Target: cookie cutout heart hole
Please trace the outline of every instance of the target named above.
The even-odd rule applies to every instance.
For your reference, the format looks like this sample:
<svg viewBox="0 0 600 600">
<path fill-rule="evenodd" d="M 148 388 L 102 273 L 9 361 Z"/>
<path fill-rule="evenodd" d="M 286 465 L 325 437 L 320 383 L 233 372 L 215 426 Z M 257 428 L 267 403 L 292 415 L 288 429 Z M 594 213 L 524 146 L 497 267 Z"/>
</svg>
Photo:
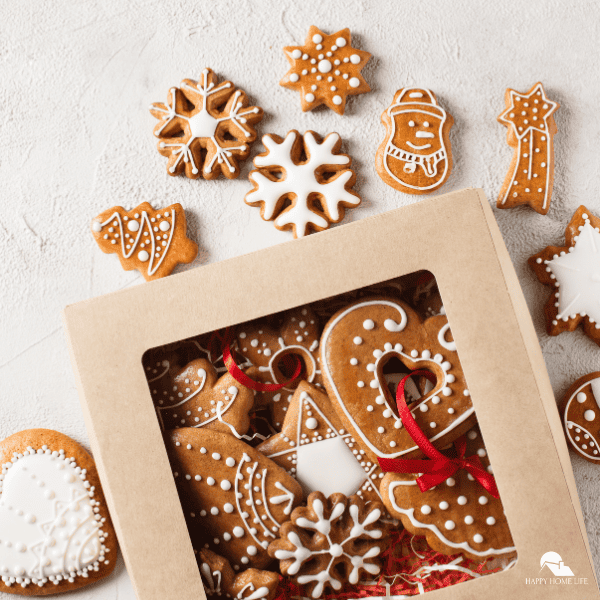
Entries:
<svg viewBox="0 0 600 600">
<path fill-rule="evenodd" d="M 290 382 L 286 388 L 295 389 L 302 379 L 309 379 L 314 369 L 308 369 L 305 352 L 297 352 L 292 350 L 290 351 L 283 351 L 273 362 L 272 371 L 276 380 L 274 383 L 281 383 L 290 379 L 294 374 L 297 368 L 298 361 L 300 361 L 302 368 L 300 375 Z"/>
</svg>

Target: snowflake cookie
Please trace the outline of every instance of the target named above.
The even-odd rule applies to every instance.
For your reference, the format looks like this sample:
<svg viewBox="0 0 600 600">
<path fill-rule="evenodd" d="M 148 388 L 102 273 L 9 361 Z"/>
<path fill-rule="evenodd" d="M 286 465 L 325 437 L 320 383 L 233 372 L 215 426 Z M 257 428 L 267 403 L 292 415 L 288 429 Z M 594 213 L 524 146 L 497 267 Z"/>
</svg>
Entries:
<svg viewBox="0 0 600 600">
<path fill-rule="evenodd" d="M 554 179 L 554 152 L 553 139 L 557 129 L 553 115 L 560 105 L 548 99 L 541 83 L 536 83 L 534 87 L 526 93 L 521 93 L 510 88 L 506 90 L 505 97 L 506 108 L 498 118 L 499 123 L 507 127 L 507 142 L 514 150 L 511 163 L 497 201 L 497 208 L 510 208 L 523 204 L 527 204 L 539 213 L 545 215 L 549 211 Z"/>
<path fill-rule="evenodd" d="M 384 504 L 393 516 L 400 518 L 405 528 L 416 535 L 425 535 L 430 546 L 439 552 L 450 554 L 461 552 L 477 562 L 489 557 L 505 556 L 516 552 L 501 501 L 490 495 L 473 476 L 464 469 L 460 469 L 444 482 L 422 493 L 416 482 L 417 475 L 393 473 L 386 473 L 381 486 Z M 475 427 L 467 433 L 466 456 L 478 455 L 484 467 L 491 473 L 490 463 L 479 428 Z"/>
<path fill-rule="evenodd" d="M 264 568 L 272 561 L 267 551 L 268 544 L 277 538 L 280 526 L 289 519 L 292 511 L 303 499 L 303 492 L 297 481 L 259 451 L 233 436 L 202 428 L 182 428 L 165 433 L 165 444 L 194 548 L 209 548 L 228 559 L 236 570 L 249 567 Z"/>
<path fill-rule="evenodd" d="M 65 435 L 48 429 L 31 429 L 16 433 L 0 442 L 0 595 L 7 593 L 28 596 L 43 596 L 71 591 L 96 582 L 111 574 L 115 564 L 117 543 L 94 461 L 84 448 Z"/>
<path fill-rule="evenodd" d="M 103 212 L 93 220 L 91 228 L 97 243 L 102 251 L 107 254 L 116 253 L 124 270 L 138 269 L 147 281 L 156 279 L 169 275 L 178 264 L 191 262 L 197 257 L 198 245 L 186 236 L 187 227 L 185 213 L 180 204 L 174 204 L 162 209 L 153 209 L 149 203 L 145 202 L 129 211 L 117 206 Z"/>
<path fill-rule="evenodd" d="M 304 45 L 284 47 L 285 54 L 292 67 L 280 82 L 281 86 L 301 92 L 302 111 L 309 111 L 318 106 L 324 104 L 339 114 L 344 114 L 347 96 L 362 94 L 370 91 L 370 87 L 362 76 L 361 71 L 371 57 L 370 53 L 352 48 L 350 30 L 347 28 L 327 36 L 315 26 L 311 26 Z"/>
<path fill-rule="evenodd" d="M 308 506 L 294 509 L 290 521 L 283 524 L 280 530 L 280 539 L 271 542 L 268 549 L 270 556 L 279 560 L 281 572 L 303 586 L 312 598 L 320 598 L 329 587 L 338 592 L 346 583 L 357 584 L 362 575 L 377 575 L 380 571 L 380 556 L 387 546 L 387 526 L 380 520 L 384 509 L 379 501 L 366 503 L 356 496 L 347 497 L 342 494 L 333 494 L 327 498 L 321 492 L 314 492 L 308 496 Z"/>
<path fill-rule="evenodd" d="M 339 153 L 342 141 L 338 133 L 329 133 L 323 141 L 311 130 L 302 135 L 295 130 L 291 130 L 284 139 L 275 135 L 266 135 L 261 139 L 267 151 L 255 157 L 254 164 L 258 169 L 250 172 L 249 177 L 255 188 L 246 195 L 245 202 L 251 206 L 260 206 L 262 219 L 269 221 L 273 220 L 276 227 L 281 230 L 292 229 L 296 238 L 303 237 L 311 232 L 324 230 L 343 219 L 345 207 L 357 207 L 362 200 L 355 192 L 351 191 L 356 179 L 354 171 L 350 169 L 351 157 Z"/>
<path fill-rule="evenodd" d="M 168 158 L 167 172 L 174 176 L 184 172 L 188 178 L 196 179 L 202 176 L 206 179 L 214 179 L 221 173 L 229 179 L 237 178 L 240 172 L 238 162 L 249 157 L 251 143 L 255 141 L 257 135 L 254 125 L 263 118 L 262 108 L 248 105 L 248 98 L 242 90 L 236 90 L 230 80 L 218 84 L 216 76 L 211 69 L 205 68 L 199 82 L 184 79 L 179 88 L 171 87 L 167 103 L 153 103 L 150 108 L 150 113 L 160 121 L 154 128 L 154 135 L 159 139 L 158 152 Z"/>
<path fill-rule="evenodd" d="M 565 231 L 565 247 L 549 246 L 529 259 L 529 264 L 534 271 L 541 283 L 553 287 L 554 291 L 548 300 L 544 310 L 547 322 L 547 331 L 549 335 L 557 335 L 566 331 L 574 331 L 581 324 L 586 335 L 600 346 L 600 218 L 593 215 L 584 206 L 580 206 L 574 214 Z"/>
<path fill-rule="evenodd" d="M 278 573 L 251 568 L 243 571 L 236 575 L 228 560 L 208 549 L 202 549 L 197 554 L 197 559 L 205 591 L 207 596 L 222 596 L 239 600 L 272 600 L 275 596 L 280 579 Z"/>
<path fill-rule="evenodd" d="M 272 436 L 260 444 L 257 449 L 285 469 L 298 480 L 307 495 L 317 490 L 328 496 L 334 493 L 355 494 L 365 500 L 381 500 L 379 489 L 383 473 L 376 462 L 371 462 L 357 445 L 355 439 L 344 428 L 327 395 L 303 380 L 298 386 L 288 407 L 281 432 Z"/>
<path fill-rule="evenodd" d="M 575 450 L 584 458 L 594 464 L 600 464 L 600 414 L 599 410 L 600 404 L 600 372 L 596 371 L 588 374 L 576 380 L 567 392 L 560 406 L 560 411 L 563 416 L 563 423 L 568 441 Z"/>
</svg>

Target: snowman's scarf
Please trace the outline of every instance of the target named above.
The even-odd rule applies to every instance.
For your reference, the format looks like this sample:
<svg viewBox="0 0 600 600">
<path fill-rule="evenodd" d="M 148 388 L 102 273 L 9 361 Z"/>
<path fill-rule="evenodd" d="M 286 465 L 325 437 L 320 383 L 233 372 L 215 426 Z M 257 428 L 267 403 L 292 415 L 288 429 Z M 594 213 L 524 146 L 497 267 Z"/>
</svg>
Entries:
<svg viewBox="0 0 600 600">
<path fill-rule="evenodd" d="M 419 155 L 400 149 L 391 142 L 389 142 L 386 149 L 386 154 L 406 163 L 403 169 L 405 173 L 414 173 L 419 165 L 428 177 L 432 178 L 436 176 L 438 171 L 437 167 L 438 163 L 446 159 L 446 152 L 444 147 L 434 153 L 427 155 Z"/>
</svg>

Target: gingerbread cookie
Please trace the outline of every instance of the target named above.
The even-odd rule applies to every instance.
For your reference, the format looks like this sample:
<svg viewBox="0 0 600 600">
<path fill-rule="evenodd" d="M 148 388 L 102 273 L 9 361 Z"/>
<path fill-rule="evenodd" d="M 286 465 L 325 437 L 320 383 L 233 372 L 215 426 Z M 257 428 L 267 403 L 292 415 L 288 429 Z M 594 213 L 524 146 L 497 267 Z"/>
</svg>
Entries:
<svg viewBox="0 0 600 600">
<path fill-rule="evenodd" d="M 355 494 L 365 500 L 380 500 L 379 487 L 383 473 L 376 462 L 371 462 L 357 445 L 355 439 L 345 430 L 327 395 L 303 380 L 295 392 L 286 414 L 281 432 L 269 438 L 256 447 L 265 455 L 284 468 L 298 480 L 307 495 L 317 490 L 328 496 L 334 493 L 341 493 L 347 496 Z"/>
<path fill-rule="evenodd" d="M 0 557 L 1 573 L 0 592 L 31 596 L 55 594 L 70 591 L 94 583 L 110 574 L 115 566 L 117 542 L 93 459 L 82 447 L 69 437 L 55 431 L 44 429 L 30 429 L 15 434 L 0 442 L 0 462 L 2 469 L 0 480 Z"/>
<path fill-rule="evenodd" d="M 347 96 L 362 94 L 370 91 L 370 87 L 360 72 L 371 57 L 369 53 L 352 47 L 350 30 L 346 28 L 328 36 L 314 26 L 311 26 L 304 45 L 284 47 L 284 52 L 291 66 L 289 71 L 280 82 L 281 86 L 301 92 L 301 109 L 306 112 L 324 104 L 339 114 L 344 114 Z"/>
<path fill-rule="evenodd" d="M 279 575 L 273 572 L 254 569 L 247 569 L 236 575 L 227 559 L 207 549 L 203 549 L 198 552 L 197 558 L 204 587 L 207 596 L 223 596 L 240 600 L 271 600 L 275 597 L 279 581 Z"/>
<path fill-rule="evenodd" d="M 229 560 L 235 568 L 255 567 L 261 569 L 271 562 L 266 550 L 269 543 L 276 538 L 281 524 L 288 519 L 293 508 L 302 501 L 303 495 L 300 485 L 280 467 L 261 453 L 233 436 L 205 429 L 184 428 L 165 433 L 165 442 L 194 548 L 211 548 Z"/>
<path fill-rule="evenodd" d="M 376 159 L 377 172 L 384 182 L 402 192 L 413 194 L 424 194 L 432 192 L 444 184 L 451 173 L 453 162 L 449 134 L 454 121 L 452 116 L 439 105 L 432 91 L 422 88 L 401 88 L 395 95 L 391 105 L 382 115 L 381 119 L 386 128 L 386 137 L 377 150 Z"/>
<path fill-rule="evenodd" d="M 460 469 L 444 482 L 424 492 L 419 489 L 416 481 L 417 475 L 393 473 L 387 473 L 382 481 L 381 491 L 385 505 L 392 515 L 400 518 L 406 529 L 417 535 L 425 535 L 430 546 L 440 552 L 447 554 L 461 552 L 473 560 L 480 561 L 486 558 L 510 555 L 516 552 L 501 501 L 491 495 L 464 469 Z M 485 468 L 491 473 L 489 461 L 479 429 L 475 427 L 467 433 L 466 456 L 477 454 Z"/>
<path fill-rule="evenodd" d="M 358 206 L 362 200 L 352 189 L 356 179 L 354 171 L 350 168 L 351 159 L 348 155 L 339 153 L 342 141 L 338 133 L 330 133 L 323 140 L 312 131 L 308 131 L 303 135 L 292 129 L 284 139 L 275 135 L 265 135 L 262 140 L 267 151 L 255 157 L 254 164 L 257 169 L 250 172 L 249 178 L 255 187 L 245 196 L 247 205 L 260 207 L 262 219 L 274 222 L 275 227 L 281 230 L 292 230 L 296 238 L 304 237 L 312 232 L 325 230 L 333 223 L 343 220 L 345 208 Z"/>
<path fill-rule="evenodd" d="M 565 231 L 565 247 L 549 246 L 529 259 L 529 264 L 541 282 L 555 289 L 547 302 L 544 310 L 547 322 L 547 331 L 549 335 L 557 335 L 566 331 L 574 331 L 579 325 L 583 326 L 584 333 L 600 346 L 600 217 L 593 216 L 584 206 L 580 206 L 575 213 Z"/>
<path fill-rule="evenodd" d="M 563 422 L 567 439 L 580 456 L 595 464 L 600 464 L 600 371 L 590 373 L 574 382 L 567 392 L 560 406 L 560 411 L 563 416 Z"/>
<path fill-rule="evenodd" d="M 216 178 L 220 173 L 229 179 L 237 178 L 240 174 L 238 162 L 248 158 L 251 144 L 257 137 L 254 125 L 262 119 L 263 111 L 259 107 L 251 106 L 245 93 L 241 90 L 236 90 L 230 81 L 218 83 L 218 79 L 211 69 L 205 68 L 199 82 L 186 79 L 177 87 L 170 88 L 167 104 L 155 103 L 150 106 L 150 113 L 160 121 L 154 128 L 154 135 L 159 139 L 158 150 L 161 155 L 168 157 L 167 172 L 173 176 L 183 173 L 189 178 L 196 179 L 203 177 L 208 180 Z"/>
<path fill-rule="evenodd" d="M 294 509 L 291 520 L 282 525 L 279 539 L 270 543 L 269 554 L 280 561 L 280 571 L 301 585 L 312 598 L 320 598 L 329 588 L 338 592 L 346 583 L 357 584 L 362 576 L 376 576 L 381 570 L 380 556 L 387 546 L 387 526 L 380 520 L 383 506 L 378 502 L 366 503 L 356 496 L 347 497 L 342 494 L 333 494 L 327 498 L 319 492 L 313 492 L 308 498 L 308 506 Z"/>
<path fill-rule="evenodd" d="M 262 319 L 256 322 L 239 325 L 237 332 L 237 346 L 242 357 L 258 369 L 255 379 L 262 383 L 284 383 L 288 378 L 281 370 L 283 356 L 294 355 L 301 359 L 305 367 L 302 377 L 311 383 L 321 386 L 322 380 L 319 360 L 319 341 L 321 330 L 318 319 L 310 307 L 304 306 L 285 312 L 281 323 L 277 329 Z M 271 412 L 273 425 L 280 430 L 295 388 L 298 386 L 299 380 L 294 380 L 277 392 L 257 392 L 256 399 L 257 406 L 268 406 Z"/>
<path fill-rule="evenodd" d="M 510 208 L 523 204 L 527 204 L 539 213 L 546 215 L 550 207 L 554 176 L 554 155 L 553 138 L 557 131 L 553 114 L 561 105 L 548 99 L 541 83 L 537 83 L 529 92 L 523 94 L 509 88 L 505 94 L 506 109 L 498 118 L 499 122 L 508 128 L 507 141 L 514 151 L 511 163 L 497 201 L 497 208 Z"/>
<path fill-rule="evenodd" d="M 178 264 L 191 262 L 197 257 L 198 245 L 186 236 L 187 227 L 185 213 L 180 204 L 173 204 L 164 209 L 153 209 L 149 203 L 145 202 L 129 211 L 119 206 L 106 210 L 94 219 L 91 226 L 93 235 L 101 250 L 108 254 L 116 253 L 124 270 L 137 269 L 148 281 L 169 275 Z"/>
<path fill-rule="evenodd" d="M 150 381 L 150 388 L 152 397 L 162 429 L 166 430 L 184 427 L 203 427 L 224 433 L 231 433 L 237 437 L 243 436 L 248 430 L 250 422 L 249 414 L 254 404 L 254 392 L 237 382 L 231 374 L 227 373 L 219 378 L 215 369 L 209 361 L 204 359 L 196 359 L 181 369 L 173 368 L 163 371 L 163 376 Z"/>
<path fill-rule="evenodd" d="M 471 428 L 476 421 L 465 379 L 446 316 L 436 316 L 423 321 L 415 311 L 403 302 L 384 298 L 372 298 L 355 302 L 335 315 L 325 327 L 321 340 L 321 364 L 326 390 L 345 427 L 356 439 L 372 461 L 382 458 L 411 458 L 420 455 L 420 451 L 404 427 L 396 411 L 396 404 L 383 375 L 384 366 L 392 359 L 397 359 L 410 370 L 427 369 L 435 375 L 437 381 L 433 389 L 409 406 L 419 426 L 437 448 L 443 448 Z"/>
</svg>

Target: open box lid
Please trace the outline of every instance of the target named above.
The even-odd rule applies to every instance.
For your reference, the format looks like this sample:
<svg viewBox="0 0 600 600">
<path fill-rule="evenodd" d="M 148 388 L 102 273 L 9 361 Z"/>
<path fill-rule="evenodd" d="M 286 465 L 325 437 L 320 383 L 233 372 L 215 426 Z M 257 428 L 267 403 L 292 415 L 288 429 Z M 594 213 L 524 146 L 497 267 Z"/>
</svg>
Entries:
<svg viewBox="0 0 600 600">
<path fill-rule="evenodd" d="M 481 190 L 466 189 L 233 259 L 203 267 L 67 307 L 64 314 L 74 368 L 92 448 L 124 557 L 139 600 L 198 600 L 204 592 L 141 361 L 147 349 L 284 310 L 423 269 L 431 271 L 437 279 L 474 404 L 518 554 L 517 566 L 502 573 L 431 593 L 433 598 L 550 598 L 600 599 L 565 439 L 539 344 L 514 270 L 489 204 Z M 525 580 L 539 577 L 540 559 L 548 551 L 558 552 L 584 585 L 527 585 Z"/>
</svg>

